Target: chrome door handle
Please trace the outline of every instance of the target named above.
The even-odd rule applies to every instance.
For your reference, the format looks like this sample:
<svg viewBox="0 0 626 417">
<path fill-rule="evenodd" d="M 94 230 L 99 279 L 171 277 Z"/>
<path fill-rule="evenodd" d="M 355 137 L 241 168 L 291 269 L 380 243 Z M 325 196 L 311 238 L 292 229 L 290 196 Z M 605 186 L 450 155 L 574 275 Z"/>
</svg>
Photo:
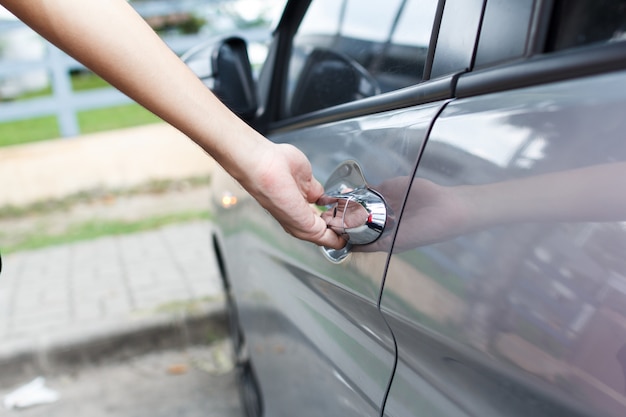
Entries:
<svg viewBox="0 0 626 417">
<path fill-rule="evenodd" d="M 376 192 L 368 188 L 352 189 L 347 188 L 337 194 L 333 193 L 327 194 L 325 199 L 329 202 L 329 209 L 322 216 L 330 228 L 352 245 L 363 245 L 372 243 L 378 239 L 384 230 L 386 219 L 386 207 L 383 198 Z"/>
<path fill-rule="evenodd" d="M 323 248 L 325 254 L 332 262 L 339 262 L 347 256 L 353 245 L 365 245 L 375 242 L 382 234 L 387 223 L 388 213 L 387 205 L 380 194 L 368 187 L 360 167 L 356 161 L 348 161 L 341 164 L 331 175 L 325 185 L 325 195 L 318 202 L 326 206 L 326 211 L 322 213 L 322 217 L 330 228 L 347 241 L 346 246 L 342 249 L 338 250 Z"/>
</svg>

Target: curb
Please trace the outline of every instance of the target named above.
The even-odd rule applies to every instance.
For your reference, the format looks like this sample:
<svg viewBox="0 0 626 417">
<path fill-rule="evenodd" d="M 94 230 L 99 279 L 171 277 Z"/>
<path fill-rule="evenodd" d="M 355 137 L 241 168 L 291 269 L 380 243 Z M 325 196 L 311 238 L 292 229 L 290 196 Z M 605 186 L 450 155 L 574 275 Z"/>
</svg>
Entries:
<svg viewBox="0 0 626 417">
<path fill-rule="evenodd" d="M 3 346 L 0 350 L 0 389 L 9 388 L 25 383 L 39 376 L 45 377 L 75 373 L 83 368 L 96 366 L 115 361 L 121 361 L 150 352 L 169 349 L 182 349 L 189 346 L 207 344 L 214 340 L 228 336 L 228 316 L 223 302 L 212 302 L 206 304 L 201 311 L 187 312 L 180 315 L 163 315 L 120 323 L 112 323 L 108 326 L 103 326 L 88 333 L 80 332 L 77 337 L 24 343 Z"/>
</svg>

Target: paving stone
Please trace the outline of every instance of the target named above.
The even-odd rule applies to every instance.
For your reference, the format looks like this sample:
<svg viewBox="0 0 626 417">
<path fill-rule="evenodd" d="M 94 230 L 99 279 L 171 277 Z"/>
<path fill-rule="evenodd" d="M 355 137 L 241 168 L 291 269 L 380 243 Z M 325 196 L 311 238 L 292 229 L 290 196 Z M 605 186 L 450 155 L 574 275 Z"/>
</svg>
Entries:
<svg viewBox="0 0 626 417">
<path fill-rule="evenodd" d="M 106 337 L 106 331 L 141 325 L 142 321 L 153 323 L 153 317 L 169 313 L 178 319 L 186 307 L 207 296 L 218 296 L 222 291 L 210 237 L 211 225 L 206 220 L 187 224 L 167 226 L 161 229 L 123 236 L 109 237 L 13 254 L 3 257 L 4 269 L 0 278 L 0 355 L 4 361 L 11 358 L 12 345 L 22 354 L 29 349 L 52 349 L 54 344 L 63 344 L 65 340 L 95 337 Z"/>
</svg>

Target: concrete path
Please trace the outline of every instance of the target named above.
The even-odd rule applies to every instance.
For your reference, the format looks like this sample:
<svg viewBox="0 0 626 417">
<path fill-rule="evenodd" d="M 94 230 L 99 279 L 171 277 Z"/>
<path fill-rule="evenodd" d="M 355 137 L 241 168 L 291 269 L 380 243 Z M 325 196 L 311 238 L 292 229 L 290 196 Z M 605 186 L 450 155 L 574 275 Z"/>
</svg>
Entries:
<svg viewBox="0 0 626 417">
<path fill-rule="evenodd" d="M 236 372 L 221 364 L 221 356 L 231 349 L 223 343 L 216 343 L 207 348 L 193 348 L 154 352 L 125 361 L 110 363 L 94 368 L 82 368 L 77 374 L 48 377 L 44 384 L 58 395 L 58 400 L 53 403 L 34 406 L 30 408 L 7 411 L 0 409 L 0 416 L 11 417 L 244 417 L 238 394 Z M 9 393 L 0 389 L 0 399 Z"/>
<path fill-rule="evenodd" d="M 95 240 L 5 255 L 0 279 L 0 388 L 26 382 L 33 376 L 53 373 L 112 358 L 121 358 L 163 347 L 206 342 L 211 338 L 224 337 L 226 324 L 221 284 L 211 244 L 211 224 L 205 220 L 130 235 L 100 238 Z M 163 124 L 82 137 L 0 149 L 0 206 L 8 204 L 22 205 L 48 198 L 59 197 L 96 186 L 126 187 L 156 179 L 174 179 L 209 174 L 214 164 L 201 150 L 171 127 Z"/>
<path fill-rule="evenodd" d="M 158 230 L 122 236 L 100 238 L 95 240 L 12 254 L 5 257 L 0 283 L 0 370 L 0 386 L 13 383 L 41 374 L 49 374 L 118 357 L 124 357 L 160 348 L 207 342 L 224 334 L 225 323 L 222 287 L 210 240 L 211 224 L 205 220 L 191 223 L 168 226 Z"/>
</svg>

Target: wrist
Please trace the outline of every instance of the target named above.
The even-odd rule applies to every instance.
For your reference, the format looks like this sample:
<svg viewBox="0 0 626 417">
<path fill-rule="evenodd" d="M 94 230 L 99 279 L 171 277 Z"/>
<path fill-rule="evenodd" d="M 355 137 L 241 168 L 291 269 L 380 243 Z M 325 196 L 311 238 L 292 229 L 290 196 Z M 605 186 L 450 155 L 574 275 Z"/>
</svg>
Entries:
<svg viewBox="0 0 626 417">
<path fill-rule="evenodd" d="M 229 152 L 225 168 L 234 179 L 247 191 L 256 197 L 260 189 L 264 187 L 266 178 L 272 171 L 272 158 L 276 155 L 275 144 L 256 133 L 250 137 L 243 140 L 241 146 L 237 146 L 233 152 Z"/>
</svg>

